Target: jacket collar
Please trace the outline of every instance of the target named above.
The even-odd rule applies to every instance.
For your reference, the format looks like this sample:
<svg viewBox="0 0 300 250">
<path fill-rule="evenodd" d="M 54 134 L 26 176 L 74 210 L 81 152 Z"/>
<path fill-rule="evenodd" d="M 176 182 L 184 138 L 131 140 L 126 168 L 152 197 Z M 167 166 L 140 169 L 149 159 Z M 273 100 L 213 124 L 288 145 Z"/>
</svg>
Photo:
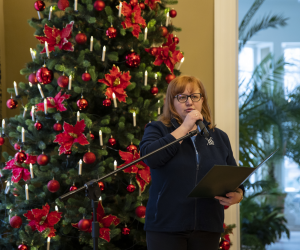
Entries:
<svg viewBox="0 0 300 250">
<path fill-rule="evenodd" d="M 180 125 L 175 118 L 173 118 L 171 119 L 171 123 L 175 128 L 176 130 Z M 209 123 L 211 122 L 207 122 L 203 116 L 203 122 L 206 127 L 211 124 Z"/>
</svg>

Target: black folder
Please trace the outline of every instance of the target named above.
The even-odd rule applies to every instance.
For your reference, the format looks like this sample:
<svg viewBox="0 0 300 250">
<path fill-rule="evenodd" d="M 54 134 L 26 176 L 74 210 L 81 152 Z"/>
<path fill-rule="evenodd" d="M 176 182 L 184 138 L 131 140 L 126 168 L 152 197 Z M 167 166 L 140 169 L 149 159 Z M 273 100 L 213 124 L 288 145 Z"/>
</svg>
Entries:
<svg viewBox="0 0 300 250">
<path fill-rule="evenodd" d="M 221 196 L 226 197 L 226 194 L 234 191 L 242 184 L 259 168 L 279 150 L 277 149 L 267 157 L 255 168 L 224 165 L 214 165 L 212 169 L 203 177 L 197 185 L 191 192 L 187 197 L 206 198 L 213 198 L 216 196 Z"/>
</svg>

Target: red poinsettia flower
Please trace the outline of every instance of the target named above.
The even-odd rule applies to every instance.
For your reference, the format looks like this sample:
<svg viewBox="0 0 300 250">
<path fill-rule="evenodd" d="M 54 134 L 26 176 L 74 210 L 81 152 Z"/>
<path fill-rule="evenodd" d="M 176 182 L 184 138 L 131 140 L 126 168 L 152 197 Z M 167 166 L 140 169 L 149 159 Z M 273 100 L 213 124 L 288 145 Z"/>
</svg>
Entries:
<svg viewBox="0 0 300 250">
<path fill-rule="evenodd" d="M 54 97 L 47 97 L 47 108 L 56 108 L 56 110 L 62 112 L 67 110 L 63 103 L 66 99 L 67 99 L 72 95 L 64 94 L 62 96 L 61 91 L 53 98 Z M 44 103 L 40 103 L 35 106 L 37 106 L 37 110 L 35 111 L 44 111 Z"/>
<path fill-rule="evenodd" d="M 136 174 L 136 180 L 138 184 L 141 189 L 141 192 L 143 192 L 148 184 L 149 184 L 151 180 L 150 169 L 144 162 L 141 161 L 123 170 L 125 173 Z M 124 152 L 120 150 L 119 149 L 119 154 L 121 157 L 125 162 L 125 163 L 117 167 L 119 168 L 127 164 L 131 163 L 131 162 L 140 158 L 140 153 L 134 150 L 134 154 L 133 154 L 129 152 Z"/>
<path fill-rule="evenodd" d="M 101 238 L 107 241 L 108 243 L 110 240 L 110 232 L 109 225 L 110 227 L 113 223 L 116 227 L 120 222 L 120 219 L 113 215 L 109 215 L 105 216 L 104 208 L 103 207 L 101 201 L 98 202 L 97 213 L 97 220 L 99 224 L 99 238 Z M 88 219 L 90 222 L 90 227 L 86 232 L 92 233 L 92 219 Z M 72 223 L 72 225 L 73 227 L 78 228 L 78 223 Z"/>
<path fill-rule="evenodd" d="M 146 27 L 146 21 L 142 18 L 141 13 L 141 9 L 139 5 L 138 4 L 136 5 L 132 8 L 132 6 L 124 1 L 123 3 L 122 1 L 122 8 L 121 13 L 124 15 L 125 19 L 126 20 L 121 23 L 124 29 L 128 29 L 132 27 L 133 29 L 132 34 L 137 38 L 139 37 L 139 33 L 141 33 L 141 31 L 140 24 L 143 28 Z"/>
<path fill-rule="evenodd" d="M 50 230 L 50 234 L 49 232 L 48 237 L 54 237 L 55 235 L 56 230 L 54 229 L 54 225 L 58 223 L 61 217 L 62 212 L 53 211 L 49 213 L 50 209 L 50 207 L 46 202 L 46 205 L 41 209 L 34 209 L 30 210 L 26 213 L 24 215 L 29 221 L 29 225 L 32 229 L 33 231 L 38 230 L 39 232 L 43 232 L 44 230 L 49 228 Z"/>
<path fill-rule="evenodd" d="M 173 73 L 174 67 L 177 62 L 180 62 L 183 57 L 183 55 L 180 51 L 176 50 L 176 45 L 174 41 L 173 40 L 173 34 L 169 34 L 167 38 L 167 42 L 162 45 L 161 47 L 157 47 L 156 53 L 153 55 L 157 58 L 156 59 L 153 64 L 159 67 L 162 63 L 166 63 L 165 64 L 169 70 Z M 149 49 L 145 49 L 146 52 L 150 53 L 151 48 L 147 48 Z"/>
<path fill-rule="evenodd" d="M 159 3 L 162 1 L 160 0 L 145 0 L 145 4 L 149 6 L 149 8 L 153 10 L 154 9 L 156 8 L 158 2 Z"/>
<path fill-rule="evenodd" d="M 86 137 L 83 133 L 86 125 L 84 120 L 80 120 L 82 121 L 77 122 L 75 126 L 70 125 L 66 122 L 65 121 L 63 126 L 64 130 L 65 131 L 59 134 L 58 134 L 53 142 L 56 142 L 60 144 L 59 152 L 60 156 L 62 153 L 66 153 L 67 151 L 71 150 L 71 148 L 74 143 L 78 143 L 81 145 L 88 145 L 89 143 Z"/>
<path fill-rule="evenodd" d="M 26 153 L 27 157 L 24 163 L 27 164 L 31 164 L 29 163 L 34 164 L 35 164 L 37 160 L 37 156 L 28 154 L 27 155 Z"/>
<path fill-rule="evenodd" d="M 65 28 L 61 31 L 55 27 L 53 25 L 53 28 L 49 27 L 46 23 L 44 27 L 44 32 L 45 36 L 36 36 L 37 39 L 43 44 L 48 43 L 48 47 L 49 51 L 50 52 L 55 50 L 55 47 L 59 47 L 60 50 L 73 51 L 74 51 L 74 46 L 68 41 L 71 37 L 74 21 L 72 21 L 68 24 L 67 24 Z M 41 52 L 42 55 L 42 53 L 46 53 L 46 49 L 44 48 Z"/>
<path fill-rule="evenodd" d="M 108 86 L 108 87 L 105 94 L 108 98 L 113 99 L 112 94 L 115 93 L 117 99 L 121 102 L 126 102 L 126 99 L 127 95 L 124 89 L 128 87 L 131 83 L 130 82 L 131 76 L 129 75 L 129 71 L 127 72 L 122 73 L 119 68 L 114 65 L 112 69 L 111 71 L 110 69 L 110 74 L 105 74 L 105 78 L 103 79 L 99 79 L 98 82 L 103 83 Z"/>
<path fill-rule="evenodd" d="M 12 170 L 12 176 L 11 181 L 17 183 L 22 179 L 25 181 L 29 180 L 31 178 L 29 170 L 19 165 L 15 162 L 15 159 L 9 160 L 11 161 L 6 162 L 6 167 L 5 167 L 2 169 L 8 170 Z"/>
</svg>

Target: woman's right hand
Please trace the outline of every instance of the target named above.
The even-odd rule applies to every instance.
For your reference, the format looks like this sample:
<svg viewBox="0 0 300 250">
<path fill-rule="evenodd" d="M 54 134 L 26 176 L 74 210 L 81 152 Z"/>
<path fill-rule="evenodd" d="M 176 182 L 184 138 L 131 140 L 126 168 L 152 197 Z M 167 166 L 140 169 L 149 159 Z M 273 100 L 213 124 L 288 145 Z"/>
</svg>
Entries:
<svg viewBox="0 0 300 250">
<path fill-rule="evenodd" d="M 198 120 L 202 120 L 203 122 L 203 117 L 201 113 L 197 110 L 193 110 L 187 114 L 181 126 L 186 130 L 186 133 L 190 132 L 192 130 L 197 128 L 193 128 L 196 126 L 196 121 Z"/>
</svg>

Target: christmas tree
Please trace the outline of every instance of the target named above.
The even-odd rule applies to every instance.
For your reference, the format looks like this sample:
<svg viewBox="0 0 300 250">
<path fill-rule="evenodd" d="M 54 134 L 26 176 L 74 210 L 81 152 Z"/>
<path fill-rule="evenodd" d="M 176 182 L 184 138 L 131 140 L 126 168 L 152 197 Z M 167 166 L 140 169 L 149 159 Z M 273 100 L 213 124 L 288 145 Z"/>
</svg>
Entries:
<svg viewBox="0 0 300 250">
<path fill-rule="evenodd" d="M 179 39 L 171 33 L 180 30 L 172 25 L 172 18 L 176 17 L 176 10 L 166 7 L 177 2 L 172 0 L 129 0 L 120 2 L 113 0 L 50 0 L 47 5 L 42 1 L 36 1 L 33 6 L 37 11 L 38 18 L 29 19 L 29 24 L 36 29 L 35 35 L 40 44 L 31 51 L 32 59 L 20 73 L 25 76 L 24 82 L 15 83 L 15 87 L 7 90 L 12 96 L 7 102 L 7 107 L 11 109 L 20 108 L 20 115 L 3 119 L 0 141 L 1 146 L 6 140 L 14 147 L 16 153 L 13 157 L 3 152 L 5 162 L 1 164 L 1 178 L 3 186 L 0 196 L 1 237 L 0 242 L 1 249 L 92 249 L 93 245 L 91 233 L 92 210 L 90 201 L 82 191 L 65 201 L 58 200 L 59 196 L 84 185 L 88 181 L 105 175 L 117 168 L 139 158 L 138 146 L 146 124 L 157 119 L 163 104 L 163 95 L 170 81 L 178 75 L 183 56 L 178 47 Z M 145 233 L 143 227 L 149 187 L 151 183 L 150 169 L 142 161 L 98 183 L 102 191 L 97 210 L 97 220 L 100 225 L 98 246 L 102 249 L 146 249 Z"/>
</svg>

